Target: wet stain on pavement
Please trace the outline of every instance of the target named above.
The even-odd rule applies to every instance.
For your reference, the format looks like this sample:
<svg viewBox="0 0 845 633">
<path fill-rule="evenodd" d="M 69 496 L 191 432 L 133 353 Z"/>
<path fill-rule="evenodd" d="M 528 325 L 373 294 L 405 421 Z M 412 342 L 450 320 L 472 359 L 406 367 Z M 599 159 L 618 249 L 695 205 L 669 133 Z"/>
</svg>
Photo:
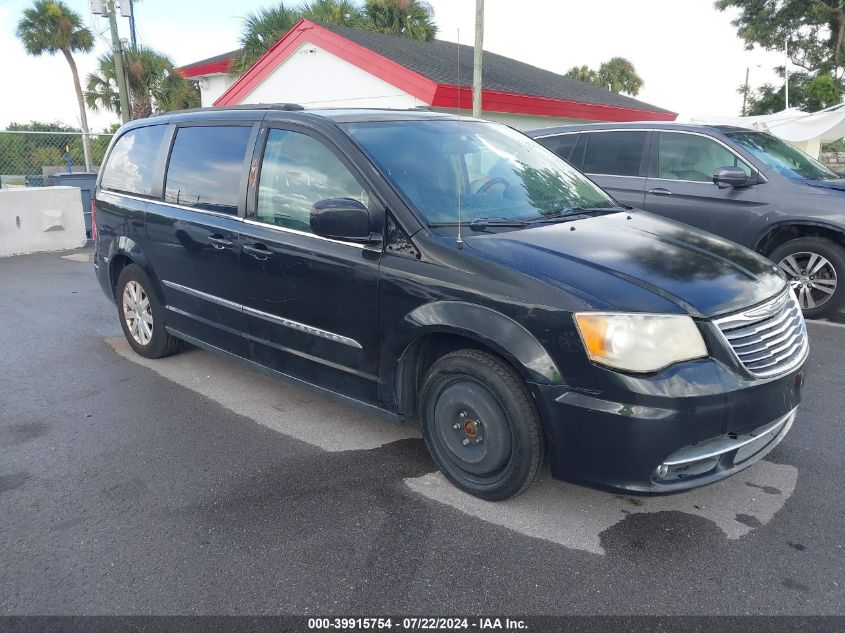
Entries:
<svg viewBox="0 0 845 633">
<path fill-rule="evenodd" d="M 50 425 L 39 422 L 34 422 L 30 423 L 24 423 L 14 424 L 4 428 L 0 428 L 0 446 L 5 445 L 15 445 L 36 439 L 48 433 Z"/>
<path fill-rule="evenodd" d="M 16 489 L 24 485 L 32 476 L 27 473 L 15 473 L 17 474 L 4 475 L 0 475 L 0 494 Z"/>
<path fill-rule="evenodd" d="M 755 517 L 751 515 L 739 513 L 735 517 L 737 521 L 752 528 L 756 528 L 762 525 L 761 521 Z"/>
</svg>

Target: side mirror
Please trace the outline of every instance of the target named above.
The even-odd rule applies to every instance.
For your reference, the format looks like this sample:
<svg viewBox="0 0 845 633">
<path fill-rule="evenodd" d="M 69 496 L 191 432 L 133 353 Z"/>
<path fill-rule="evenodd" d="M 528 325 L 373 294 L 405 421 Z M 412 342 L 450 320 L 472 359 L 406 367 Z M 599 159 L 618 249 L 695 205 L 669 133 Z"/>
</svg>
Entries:
<svg viewBox="0 0 845 633">
<path fill-rule="evenodd" d="M 310 215 L 310 228 L 316 234 L 324 237 L 362 243 L 377 241 L 379 237 L 371 232 L 370 216 L 366 207 L 357 200 L 346 198 L 332 198 L 319 201 L 313 204 Z"/>
<path fill-rule="evenodd" d="M 731 187 L 741 187 L 749 184 L 749 178 L 742 168 L 733 166 L 719 167 L 714 174 L 712 180 L 720 189 Z"/>
</svg>

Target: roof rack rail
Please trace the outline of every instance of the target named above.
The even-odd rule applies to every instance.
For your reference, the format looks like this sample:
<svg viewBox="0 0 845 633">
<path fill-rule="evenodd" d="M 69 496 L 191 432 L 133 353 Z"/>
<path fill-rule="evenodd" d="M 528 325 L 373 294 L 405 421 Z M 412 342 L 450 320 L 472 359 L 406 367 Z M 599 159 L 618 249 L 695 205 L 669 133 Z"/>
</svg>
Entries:
<svg viewBox="0 0 845 633">
<path fill-rule="evenodd" d="M 302 105 L 294 103 L 285 103 L 283 104 L 272 104 L 268 105 L 268 109 L 288 111 L 300 111 L 305 109 Z"/>
</svg>

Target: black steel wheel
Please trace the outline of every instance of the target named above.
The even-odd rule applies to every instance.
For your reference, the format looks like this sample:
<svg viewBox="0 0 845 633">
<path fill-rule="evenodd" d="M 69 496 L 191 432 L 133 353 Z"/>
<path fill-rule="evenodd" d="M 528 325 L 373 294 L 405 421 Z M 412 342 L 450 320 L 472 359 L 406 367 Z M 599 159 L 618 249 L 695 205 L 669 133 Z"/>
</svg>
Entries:
<svg viewBox="0 0 845 633">
<path fill-rule="evenodd" d="M 425 376 L 420 392 L 419 416 L 424 438 L 431 455 L 445 476 L 461 489 L 480 498 L 492 501 L 503 500 L 522 493 L 535 481 L 544 459 L 545 442 L 538 413 L 525 383 L 505 361 L 494 355 L 476 350 L 460 350 L 446 355 L 434 363 Z"/>
</svg>

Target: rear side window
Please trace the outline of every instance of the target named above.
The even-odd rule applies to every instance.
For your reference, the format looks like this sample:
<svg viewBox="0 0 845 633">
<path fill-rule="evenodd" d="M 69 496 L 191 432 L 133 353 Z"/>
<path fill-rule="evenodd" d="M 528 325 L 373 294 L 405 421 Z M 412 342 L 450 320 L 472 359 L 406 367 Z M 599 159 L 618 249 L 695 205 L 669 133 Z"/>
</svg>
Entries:
<svg viewBox="0 0 845 633">
<path fill-rule="evenodd" d="M 616 131 L 612 132 L 589 132 L 583 166 L 584 173 L 593 174 L 629 176 L 640 176 L 640 170 L 647 134 L 643 131 Z"/>
<path fill-rule="evenodd" d="M 107 189 L 146 196 L 151 195 L 155 163 L 166 128 L 160 125 L 144 127 L 131 130 L 122 135 L 115 144 L 103 169 L 101 186 Z"/>
<path fill-rule="evenodd" d="M 567 134 L 536 139 L 543 145 L 565 160 L 569 161 L 573 150 L 577 142 L 579 136 L 577 133 Z"/>
<path fill-rule="evenodd" d="M 231 214 L 237 214 L 240 186 L 251 128 L 246 126 L 200 126 L 196 127 L 183 127 L 178 129 L 171 153 L 166 176 L 165 197 L 166 202 L 199 209 Z"/>
</svg>

